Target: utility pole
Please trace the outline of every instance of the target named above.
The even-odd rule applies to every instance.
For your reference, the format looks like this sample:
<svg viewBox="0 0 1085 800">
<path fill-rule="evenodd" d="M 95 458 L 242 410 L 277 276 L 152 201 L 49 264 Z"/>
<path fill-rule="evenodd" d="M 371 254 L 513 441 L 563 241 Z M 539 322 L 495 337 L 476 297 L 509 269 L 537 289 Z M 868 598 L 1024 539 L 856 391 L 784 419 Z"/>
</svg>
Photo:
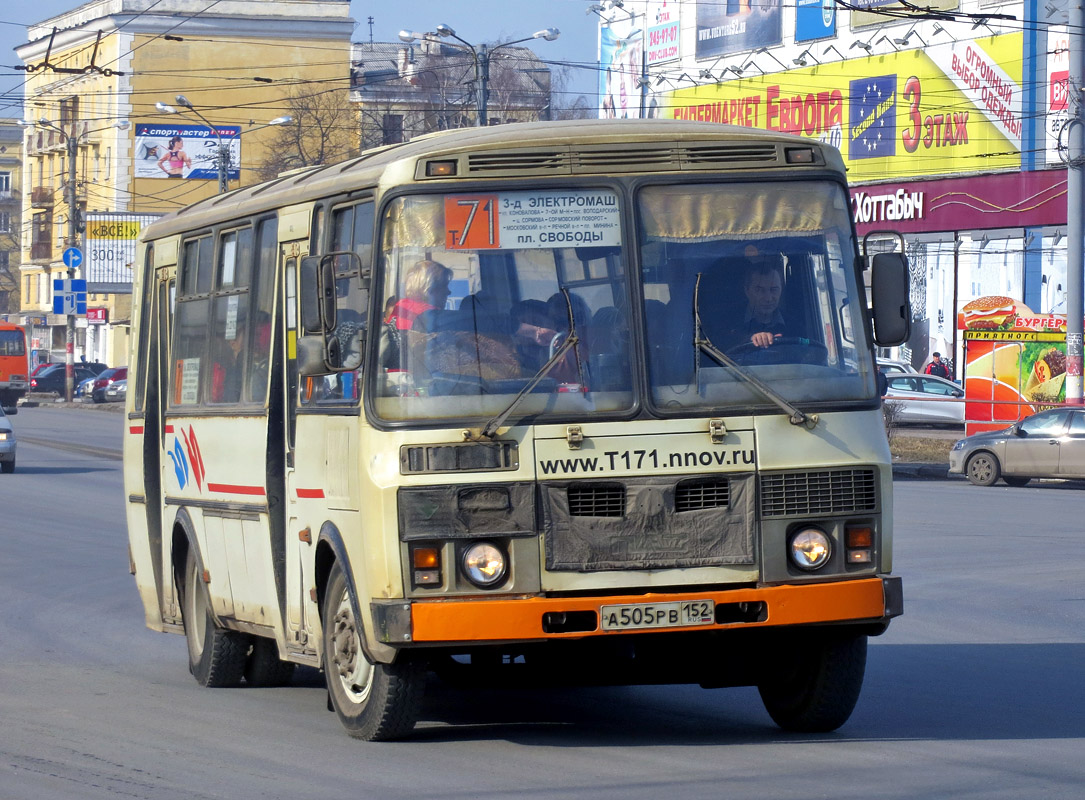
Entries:
<svg viewBox="0 0 1085 800">
<path fill-rule="evenodd" d="M 1085 7 L 1082 0 L 1070 0 L 1068 25 L 1069 41 L 1068 109 L 1067 134 L 1068 138 L 1067 209 L 1067 354 L 1065 396 L 1067 404 L 1083 405 L 1083 329 L 1085 325 L 1085 243 L 1085 220 L 1085 146 L 1085 116 L 1083 112 L 1085 81 L 1083 66 L 1083 29 L 1085 25 Z"/>
<path fill-rule="evenodd" d="M 78 224 L 78 199 L 76 181 L 76 164 L 78 153 L 78 137 L 75 130 L 77 123 L 73 118 L 70 131 L 61 133 L 66 136 L 66 145 L 68 161 L 68 178 L 66 196 L 68 207 L 68 228 L 67 247 L 79 249 Z M 66 318 L 65 353 L 65 401 L 70 404 L 74 398 L 74 367 L 75 309 L 70 306 Z M 76 277 L 76 270 L 74 264 L 70 264 L 67 271 L 69 289 Z"/>
<path fill-rule="evenodd" d="M 489 93 L 488 89 L 489 77 L 490 53 L 486 44 L 480 44 L 477 53 L 476 76 L 478 104 L 477 125 L 481 127 L 488 127 L 488 99 Z"/>
</svg>

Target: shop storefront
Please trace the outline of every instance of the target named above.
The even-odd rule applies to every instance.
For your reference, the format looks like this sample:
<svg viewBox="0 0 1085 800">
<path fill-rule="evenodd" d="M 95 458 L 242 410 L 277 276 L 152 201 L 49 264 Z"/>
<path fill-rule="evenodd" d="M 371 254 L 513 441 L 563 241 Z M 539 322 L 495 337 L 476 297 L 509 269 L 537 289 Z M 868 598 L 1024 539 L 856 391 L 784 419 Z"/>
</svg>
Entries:
<svg viewBox="0 0 1085 800">
<path fill-rule="evenodd" d="M 1066 290 L 1066 170 L 1046 170 L 979 175 L 967 177 L 862 186 L 852 189 L 853 207 L 860 237 L 878 230 L 895 230 L 904 235 L 912 270 L 913 336 L 898 355 L 921 367 L 934 351 L 951 355 L 954 365 L 962 364 L 962 342 L 956 319 L 963 306 L 978 297 L 996 295 L 1018 298 L 1039 314 L 1065 314 Z"/>
</svg>

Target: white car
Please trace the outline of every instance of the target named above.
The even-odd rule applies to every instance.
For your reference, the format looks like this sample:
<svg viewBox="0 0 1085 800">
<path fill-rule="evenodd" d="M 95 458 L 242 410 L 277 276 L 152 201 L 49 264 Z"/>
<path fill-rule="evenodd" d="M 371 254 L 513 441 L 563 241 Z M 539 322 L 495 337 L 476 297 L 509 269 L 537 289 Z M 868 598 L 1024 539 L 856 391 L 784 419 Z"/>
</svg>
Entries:
<svg viewBox="0 0 1085 800">
<path fill-rule="evenodd" d="M 895 421 L 900 424 L 919 424 L 964 426 L 964 390 L 956 383 L 939 377 L 922 374 L 899 373 L 887 375 L 888 390 L 884 399 L 886 404 L 899 407 Z"/>
<path fill-rule="evenodd" d="M 1 406 L 0 408 L 0 472 L 8 474 L 15 472 L 16 456 L 16 439 L 13 427 Z"/>
<path fill-rule="evenodd" d="M 918 371 L 909 363 L 897 360 L 878 358 L 877 365 L 887 377 L 892 374 L 899 373 L 918 374 Z"/>
</svg>

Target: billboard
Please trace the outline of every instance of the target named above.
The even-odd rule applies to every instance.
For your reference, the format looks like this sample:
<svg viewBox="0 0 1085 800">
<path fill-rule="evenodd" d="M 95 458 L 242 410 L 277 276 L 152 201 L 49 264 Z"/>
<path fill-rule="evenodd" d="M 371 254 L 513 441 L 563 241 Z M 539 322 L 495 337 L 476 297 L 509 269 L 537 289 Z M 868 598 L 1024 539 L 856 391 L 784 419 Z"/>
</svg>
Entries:
<svg viewBox="0 0 1085 800">
<path fill-rule="evenodd" d="M 133 278 L 133 265 L 135 261 L 139 237 L 142 229 L 156 219 L 158 215 L 147 215 L 123 213 L 87 213 L 85 224 L 85 251 L 86 257 L 84 275 L 92 292 L 97 287 L 127 285 L 129 292 Z M 114 287 L 111 291 L 124 291 Z"/>
<path fill-rule="evenodd" d="M 1065 151 L 1068 143 L 1066 127 L 1069 117 L 1069 63 L 1070 39 L 1067 26 L 1052 26 L 1048 31 L 1047 62 L 1046 120 L 1045 129 L 1045 161 L 1048 166 L 1064 165 Z M 1060 156 L 1060 143 L 1063 152 Z"/>
<path fill-rule="evenodd" d="M 1022 34 L 1017 33 L 853 59 L 738 80 L 676 90 L 661 96 L 664 117 L 718 122 L 806 136 L 837 146 L 847 163 L 850 181 L 901 179 L 971 171 L 988 171 L 1020 167 L 1021 129 Z"/>
<path fill-rule="evenodd" d="M 619 36 L 614 26 L 600 27 L 600 117 L 605 118 L 637 118 L 641 117 L 642 93 L 640 82 L 643 65 L 643 31 L 639 27 L 625 32 L 626 36 Z"/>
<path fill-rule="evenodd" d="M 696 14 L 696 59 L 702 59 L 720 56 L 741 51 L 780 44 L 782 40 L 782 0 L 722 0 L 716 3 L 698 3 Z"/>
<path fill-rule="evenodd" d="M 135 178 L 218 180 L 218 153 L 220 142 L 230 153 L 228 176 L 231 180 L 240 180 L 240 126 L 218 126 L 214 131 L 205 126 L 172 126 L 157 124 L 136 124 L 133 173 Z"/>
<path fill-rule="evenodd" d="M 911 20 L 911 9 L 897 0 L 853 0 L 848 4 L 852 9 L 850 17 L 850 25 L 852 29 L 860 28 L 865 26 L 882 25 L 900 20 Z M 960 0 L 924 0 L 922 12 L 952 11 L 960 8 Z M 937 16 L 921 17 L 917 15 L 915 18 L 928 18 L 937 19 Z"/>
<path fill-rule="evenodd" d="M 647 26 L 645 52 L 646 65 L 650 67 L 677 59 L 680 55 L 679 43 L 680 35 L 680 12 L 678 0 L 655 0 L 647 4 Z"/>
<path fill-rule="evenodd" d="M 795 42 L 804 42 L 834 36 L 836 32 L 836 9 L 835 0 L 796 0 L 796 17 Z"/>
</svg>

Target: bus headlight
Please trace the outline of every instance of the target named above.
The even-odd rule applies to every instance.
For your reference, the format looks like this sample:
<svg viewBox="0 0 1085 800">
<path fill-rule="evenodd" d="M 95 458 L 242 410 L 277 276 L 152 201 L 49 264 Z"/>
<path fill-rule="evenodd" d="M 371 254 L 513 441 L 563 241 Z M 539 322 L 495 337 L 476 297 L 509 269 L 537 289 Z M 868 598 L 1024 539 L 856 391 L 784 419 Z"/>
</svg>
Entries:
<svg viewBox="0 0 1085 800">
<path fill-rule="evenodd" d="M 828 562 L 831 554 L 831 539 L 824 531 L 814 527 L 800 529 L 790 538 L 790 557 L 793 563 L 801 569 L 811 571 L 821 568 Z"/>
<path fill-rule="evenodd" d="M 496 586 L 505 579 L 507 572 L 507 557 L 503 550 L 491 542 L 477 542 L 465 547 L 461 560 L 461 567 L 464 574 L 470 582 L 481 588 L 490 588 Z"/>
</svg>

